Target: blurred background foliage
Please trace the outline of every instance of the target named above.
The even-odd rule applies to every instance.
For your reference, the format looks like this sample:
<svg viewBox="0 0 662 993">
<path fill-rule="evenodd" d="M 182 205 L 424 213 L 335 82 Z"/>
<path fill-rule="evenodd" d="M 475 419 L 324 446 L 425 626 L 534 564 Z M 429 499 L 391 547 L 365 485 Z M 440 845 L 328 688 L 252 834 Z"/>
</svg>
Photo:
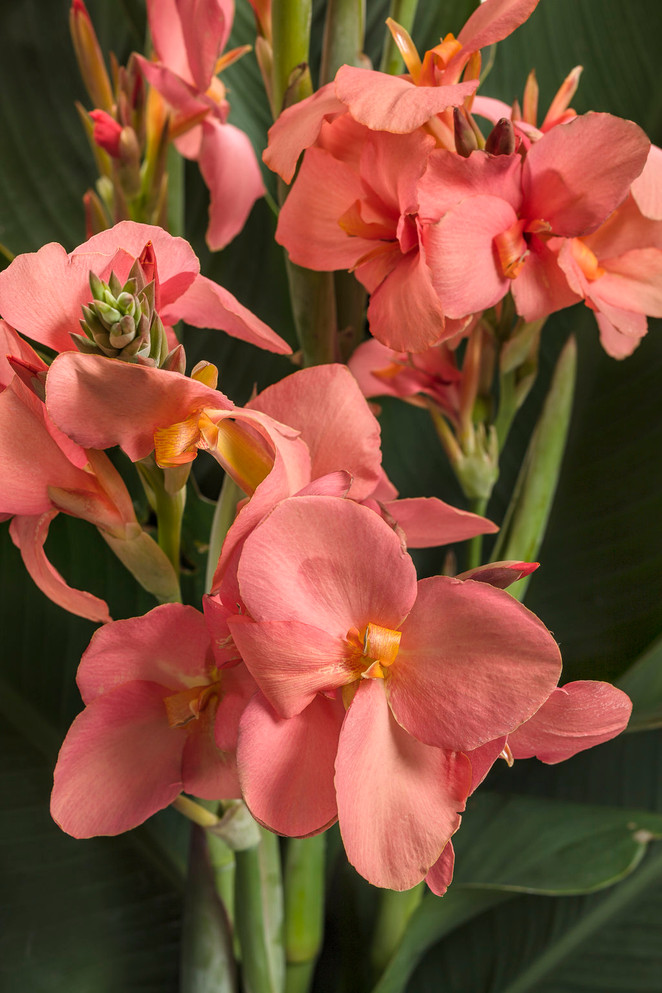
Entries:
<svg viewBox="0 0 662 993">
<path fill-rule="evenodd" d="M 662 693 L 659 645 L 628 678 L 646 731 L 637 731 L 551 769 L 531 761 L 492 774 L 486 799 L 476 797 L 459 837 L 457 882 L 443 902 L 426 896 L 379 990 L 491 993 L 659 993 L 662 962 L 659 846 L 644 854 L 647 840 L 662 833 L 661 743 Z M 0 540 L 2 635 L 0 686 L 0 864 L 3 882 L 0 979 L 2 993 L 152 993 L 177 990 L 183 867 L 181 831 L 169 813 L 127 837 L 77 842 L 60 833 L 47 814 L 51 775 L 60 741 L 80 705 L 73 675 L 94 626 L 60 612 L 32 586 L 3 525 Z M 579 372 L 572 426 L 555 504 L 526 602 L 554 632 L 563 652 L 566 678 L 621 678 L 662 632 L 662 390 L 662 340 L 656 323 L 633 356 L 620 364 L 603 354 L 590 312 L 580 306 L 550 319 L 544 331 L 539 379 L 515 423 L 487 515 L 500 523 L 557 356 L 571 330 L 578 336 Z M 0 242 L 16 255 L 58 240 L 69 250 L 85 239 L 81 195 L 95 180 L 93 164 L 73 103 L 86 98 L 68 39 L 68 0 L 25 0 L 0 6 Z M 509 101 L 521 94 L 529 69 L 536 68 L 544 108 L 574 64 L 585 66 L 574 109 L 607 111 L 636 121 L 662 145 L 662 90 L 659 85 L 659 40 L 662 36 L 662 6 L 641 0 L 542 0 L 530 21 L 499 46 L 484 92 Z M 186 166 L 186 234 L 200 256 L 203 272 L 221 283 L 294 344 L 282 252 L 273 241 L 275 219 L 265 203 L 257 204 L 244 231 L 224 252 L 211 257 L 204 244 L 208 196 L 195 168 Z M 376 894 L 336 855 L 331 858 L 328 934 L 314 989 L 363 993 L 371 987 L 365 950 L 376 915 Z M 436 495 L 461 506 L 463 500 L 424 412 L 392 401 L 382 402 L 384 465 L 403 495 Z M 54 523 L 48 553 L 70 583 L 106 597 L 114 617 L 133 616 L 153 606 L 149 596 L 137 590 L 91 526 L 64 517 Z M 220 365 L 220 387 L 237 403 L 293 370 L 289 361 L 212 332 L 183 329 L 190 367 L 202 356 Z M 121 62 L 145 41 L 145 7 L 137 0 L 89 0 L 89 10 L 105 51 L 113 50 Z M 253 54 L 227 71 L 232 122 L 247 130 L 258 151 L 265 147 L 269 113 Z M 189 502 L 186 545 L 190 598 L 200 595 L 205 527 L 221 480 L 216 464 L 195 466 L 202 496 Z M 471 0 L 431 0 L 420 6 L 413 35 L 421 51 L 460 27 L 475 5 Z M 377 64 L 387 4 L 368 0 L 367 51 Z M 252 10 L 238 0 L 233 43 L 253 41 Z M 422 572 L 440 571 L 444 552 L 434 549 L 418 556 Z M 312 63 L 318 60 L 324 3 L 314 9 Z M 589 894 L 642 862 L 625 881 L 601 892 Z M 561 819 L 553 839 L 543 827 L 554 810 Z"/>
</svg>

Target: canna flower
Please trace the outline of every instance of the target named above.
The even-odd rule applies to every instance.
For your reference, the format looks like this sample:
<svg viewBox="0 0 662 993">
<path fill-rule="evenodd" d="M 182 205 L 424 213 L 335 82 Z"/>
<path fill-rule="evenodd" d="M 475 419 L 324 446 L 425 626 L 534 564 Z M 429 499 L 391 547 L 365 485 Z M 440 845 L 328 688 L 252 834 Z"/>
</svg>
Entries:
<svg viewBox="0 0 662 993">
<path fill-rule="evenodd" d="M 417 187 L 423 244 L 434 287 L 448 317 L 457 318 L 491 307 L 512 290 L 517 312 L 529 323 L 579 300 L 558 263 L 552 239 L 582 237 L 595 231 L 626 197 L 632 183 L 644 168 L 650 147 L 646 135 L 633 123 L 605 114 L 589 113 L 552 128 L 528 149 L 523 160 L 519 154 L 495 155 L 476 150 L 466 159 L 440 149 L 430 155 L 426 173 Z"/>
<path fill-rule="evenodd" d="M 238 758 L 243 794 L 256 819 L 282 834 L 309 834 L 321 830 L 328 824 L 334 780 L 331 765 L 336 738 L 335 789 L 340 829 L 350 862 L 373 884 L 402 890 L 417 884 L 437 864 L 456 828 L 472 778 L 464 753 L 513 730 L 534 714 L 555 687 L 561 667 L 557 644 L 538 619 L 507 594 L 484 583 L 437 577 L 417 582 L 415 570 L 396 533 L 366 507 L 332 497 L 313 496 L 285 500 L 246 538 L 238 569 L 239 589 L 249 614 L 228 618 L 231 635 L 262 693 L 248 705 L 240 723 Z M 319 747 L 320 763 L 300 767 L 291 760 L 302 740 Z M 302 802 L 294 811 L 288 799 L 294 792 Z M 273 756 L 269 770 L 263 768 L 267 751 Z"/>
<path fill-rule="evenodd" d="M 81 308 L 90 305 L 95 308 L 95 317 L 104 318 L 97 305 L 107 301 L 95 298 L 90 282 L 90 272 L 109 289 L 111 273 L 117 281 L 116 299 L 138 261 L 143 271 L 142 286 L 129 296 L 146 293 L 146 284 L 153 282 L 153 309 L 166 330 L 167 347 L 174 349 L 178 342 L 169 328 L 181 319 L 197 327 L 224 329 L 230 335 L 279 353 L 292 351 L 285 342 L 222 287 L 200 274 L 199 261 L 187 241 L 171 236 L 157 226 L 124 221 L 93 237 L 69 254 L 57 243 L 48 244 L 35 253 L 20 255 L 0 274 L 0 313 L 7 323 L 26 336 L 58 352 L 70 350 L 76 346 L 71 336 L 79 332 L 80 318 L 87 317 Z M 111 321 L 101 332 L 109 331 L 115 321 Z M 150 310 L 149 319 L 151 331 L 154 314 Z"/>
<path fill-rule="evenodd" d="M 79 839 L 99 835 L 115 835 L 139 825 L 157 811 L 169 805 L 183 790 L 206 799 L 232 799 L 240 796 L 235 757 L 237 725 L 240 714 L 255 688 L 243 665 L 221 671 L 216 666 L 210 638 L 202 613 L 189 606 L 169 604 L 157 607 L 142 617 L 113 622 L 96 632 L 81 661 L 76 680 L 86 707 L 71 726 L 62 746 L 55 770 L 51 814 L 63 830 Z"/>
<path fill-rule="evenodd" d="M 244 132 L 227 122 L 229 109 L 224 87 L 217 74 L 248 49 L 237 49 L 220 55 L 228 40 L 234 13 L 233 0 L 206 0 L 202 3 L 193 3 L 188 0 L 148 0 L 147 7 L 149 25 L 157 61 L 149 61 L 140 55 L 136 56 L 146 80 L 159 92 L 171 109 L 170 133 L 181 155 L 198 162 L 202 176 L 210 192 L 209 224 L 206 239 L 211 250 L 219 250 L 234 238 L 243 227 L 255 201 L 265 193 L 260 170 L 250 139 Z"/>
</svg>

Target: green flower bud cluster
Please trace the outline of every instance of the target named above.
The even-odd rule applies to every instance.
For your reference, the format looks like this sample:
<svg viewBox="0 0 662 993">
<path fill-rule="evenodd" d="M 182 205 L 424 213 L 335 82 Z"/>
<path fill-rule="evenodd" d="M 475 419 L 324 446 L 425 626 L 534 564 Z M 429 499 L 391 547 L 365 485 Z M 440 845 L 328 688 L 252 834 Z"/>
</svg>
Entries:
<svg viewBox="0 0 662 993">
<path fill-rule="evenodd" d="M 92 300 L 90 304 L 82 307 L 84 318 L 80 323 L 84 334 L 71 334 L 79 351 L 90 354 L 101 354 L 126 361 L 159 367 L 167 366 L 168 354 L 168 343 L 163 325 L 155 309 L 155 281 L 147 283 L 141 263 L 137 259 L 126 282 L 122 285 L 113 271 L 107 284 L 91 271 L 89 277 Z"/>
</svg>

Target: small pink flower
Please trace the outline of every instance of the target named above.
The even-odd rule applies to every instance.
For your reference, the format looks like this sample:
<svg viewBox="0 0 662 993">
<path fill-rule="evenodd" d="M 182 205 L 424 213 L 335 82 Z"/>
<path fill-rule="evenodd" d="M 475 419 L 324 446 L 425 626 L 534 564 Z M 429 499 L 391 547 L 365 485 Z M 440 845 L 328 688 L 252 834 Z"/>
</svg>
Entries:
<svg viewBox="0 0 662 993">
<path fill-rule="evenodd" d="M 226 799 L 240 797 L 235 758 L 236 734 L 239 716 L 255 688 L 243 665 L 220 671 L 216 667 L 210 637 L 202 614 L 189 605 L 165 604 L 138 618 L 113 622 L 96 632 L 81 661 L 76 679 L 86 708 L 75 720 L 64 741 L 55 771 L 50 813 L 66 833 L 80 838 L 103 834 L 114 835 L 133 828 L 170 803 L 184 790 L 206 799 Z"/>
</svg>

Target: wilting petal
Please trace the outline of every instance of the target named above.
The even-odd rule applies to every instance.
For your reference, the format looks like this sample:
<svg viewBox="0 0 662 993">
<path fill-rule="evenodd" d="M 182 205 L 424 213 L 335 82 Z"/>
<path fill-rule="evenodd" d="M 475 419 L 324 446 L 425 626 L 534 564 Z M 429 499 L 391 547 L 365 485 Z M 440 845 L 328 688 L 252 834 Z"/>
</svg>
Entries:
<svg viewBox="0 0 662 993">
<path fill-rule="evenodd" d="M 216 119 L 206 119 L 202 125 L 202 139 L 198 160 L 201 173 L 210 192 L 209 225 L 206 235 L 207 243 L 212 252 L 223 248 L 241 231 L 256 200 L 265 194 L 261 173 L 251 141 L 244 132 L 230 124 L 222 124 Z"/>
<path fill-rule="evenodd" d="M 444 576 L 419 581 L 417 601 L 403 625 L 399 653 L 386 678 L 390 706 L 399 723 L 423 742 L 443 748 L 466 751 L 513 730 L 534 714 L 556 685 L 562 664 L 556 643 L 541 621 L 506 592 L 482 583 L 464 582 Z"/>
<path fill-rule="evenodd" d="M 71 588 L 47 559 L 43 547 L 48 534 L 49 525 L 58 512 L 54 510 L 39 516 L 15 516 L 10 525 L 10 535 L 14 543 L 19 549 L 26 569 L 37 586 L 49 599 L 69 612 L 93 621 L 104 623 L 111 620 L 107 604 L 101 599 L 87 592 Z"/>
<path fill-rule="evenodd" d="M 52 816 L 64 831 L 78 838 L 100 835 L 115 835 L 137 826 L 158 810 L 170 804 L 181 791 L 181 754 L 187 737 L 184 729 L 170 728 L 165 718 L 164 687 L 148 682 L 132 682 L 93 700 L 73 723 L 62 746 L 55 770 L 51 809 Z"/>
<path fill-rule="evenodd" d="M 287 720 L 280 718 L 259 693 L 247 707 L 241 720 L 237 755 L 243 794 L 251 813 L 260 822 L 279 834 L 298 837 L 314 834 L 327 828 L 337 817 L 334 783 L 334 767 L 338 738 L 344 715 L 344 708 L 339 701 L 319 696 L 299 715 Z"/>
<path fill-rule="evenodd" d="M 548 699 L 530 719 L 508 737 L 508 744 L 515 759 L 535 756 L 545 763 L 552 764 L 562 761 L 581 751 L 613 738 L 624 730 L 630 718 L 632 704 L 628 696 L 621 690 L 605 682 L 582 680 L 569 683 L 554 690 Z"/>
<path fill-rule="evenodd" d="M 50 414 L 58 427 L 85 447 L 103 449 L 119 444 L 133 461 L 143 458 L 154 449 L 154 432 L 182 421 L 193 412 L 206 407 L 227 410 L 234 407 L 225 395 L 179 373 L 117 361 L 101 356 L 70 353 L 57 357 L 49 370 L 47 386 L 47 406 Z"/>
<path fill-rule="evenodd" d="M 350 496 L 359 500 L 373 491 L 380 477 L 381 457 L 379 424 L 369 408 L 352 375 L 345 366 L 331 364 L 298 371 L 269 387 L 247 405 L 252 409 L 256 409 L 300 431 L 311 455 L 311 473 L 314 479 L 342 469 L 352 474 Z M 322 395 L 326 399 L 323 405 L 318 401 Z"/>
<path fill-rule="evenodd" d="M 524 216 L 533 219 L 543 218 L 550 223 L 554 234 L 571 237 L 594 231 L 626 197 L 630 186 L 643 169 L 650 147 L 649 139 L 635 123 L 605 114 L 592 112 L 575 118 L 567 123 L 554 127 L 530 148 L 524 163 L 523 183 L 524 195 Z M 611 154 L 604 155 L 605 149 L 613 150 Z"/>
<path fill-rule="evenodd" d="M 450 86 L 415 86 L 410 80 L 344 64 L 337 72 L 335 82 L 336 95 L 348 107 L 353 119 L 373 130 L 402 134 L 410 133 L 422 126 L 432 117 L 451 107 L 459 106 L 476 91 L 477 81 L 473 80 Z"/>
<path fill-rule="evenodd" d="M 96 632 L 82 658 L 77 675 L 77 683 L 84 702 L 88 703 L 98 696 L 133 681 L 149 681 L 175 690 L 205 684 L 208 680 L 211 657 L 211 644 L 203 614 L 192 607 L 179 604 L 164 604 L 156 607 L 144 615 L 118 621 Z"/>
<path fill-rule="evenodd" d="M 287 184 L 292 181 L 298 159 L 302 152 L 316 141 L 325 120 L 331 120 L 346 112 L 346 106 L 336 98 L 333 83 L 328 83 L 306 99 L 283 111 L 269 130 L 269 144 L 263 155 L 263 160 L 271 170 L 279 174 Z"/>
<path fill-rule="evenodd" d="M 416 595 L 415 569 L 409 556 L 403 552 L 399 538 L 375 513 L 351 501 L 318 496 L 295 498 L 282 502 L 246 540 L 238 572 L 240 589 L 248 609 L 257 620 L 298 621 L 319 628 L 330 636 L 344 637 L 351 628 L 363 629 L 370 622 L 396 630 L 411 607 Z"/>
<path fill-rule="evenodd" d="M 332 691 L 337 687 L 352 682 L 357 676 L 347 662 L 348 649 L 344 635 L 333 634 L 316 627 L 292 620 L 256 622 L 247 617 L 235 616 L 228 619 L 229 629 L 245 663 L 266 698 L 282 718 L 291 718 L 305 709 L 319 692 Z"/>
<path fill-rule="evenodd" d="M 230 335 L 265 349 L 282 354 L 291 354 L 291 347 L 267 325 L 246 308 L 227 290 L 203 276 L 198 276 L 190 288 L 181 295 L 171 309 L 166 309 L 163 316 L 166 321 L 182 320 L 197 327 L 220 329 Z"/>
<path fill-rule="evenodd" d="M 396 266 L 371 296 L 368 311 L 368 318 L 372 334 L 382 343 L 397 351 L 421 352 L 444 338 L 444 308 L 433 286 L 432 275 L 420 251 L 413 250 L 401 257 Z M 361 278 L 361 271 L 356 274 Z"/>
<path fill-rule="evenodd" d="M 367 680 L 360 685 L 343 723 L 336 763 L 336 788 L 340 828 L 349 861 L 371 884 L 398 890 L 408 889 L 423 879 L 438 859 L 458 825 L 470 786 L 470 765 L 465 756 L 424 745 L 405 732 L 394 720 L 387 704 L 381 680 Z"/>
<path fill-rule="evenodd" d="M 441 855 L 425 877 L 425 882 L 433 893 L 438 896 L 443 896 L 452 881 L 453 875 L 455 857 L 452 843 L 450 840 L 445 847 Z"/>
</svg>

